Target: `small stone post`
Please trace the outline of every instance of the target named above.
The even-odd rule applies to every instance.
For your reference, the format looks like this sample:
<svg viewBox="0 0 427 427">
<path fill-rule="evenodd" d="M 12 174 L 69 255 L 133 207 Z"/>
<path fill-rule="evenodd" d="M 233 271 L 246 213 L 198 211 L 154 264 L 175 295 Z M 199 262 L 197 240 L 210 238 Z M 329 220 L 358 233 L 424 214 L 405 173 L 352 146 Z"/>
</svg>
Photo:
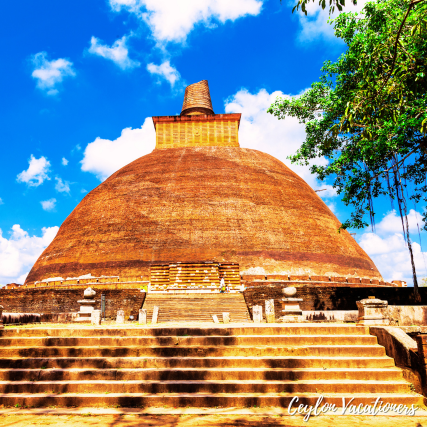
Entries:
<svg viewBox="0 0 427 427">
<path fill-rule="evenodd" d="M 262 321 L 262 306 L 253 306 L 252 311 L 253 309 L 253 322 L 256 323 L 261 323 Z"/>
<path fill-rule="evenodd" d="M 146 325 L 147 323 L 147 310 L 145 309 L 140 309 L 139 311 L 139 315 L 138 320 L 139 324 L 143 324 Z"/>
<path fill-rule="evenodd" d="M 367 325 L 389 325 L 390 321 L 387 317 L 387 312 L 388 302 L 378 299 L 374 297 L 369 297 L 368 299 L 364 299 L 356 302 L 359 311 L 358 318 L 358 324 Z"/>
<path fill-rule="evenodd" d="M 159 308 L 158 306 L 154 306 L 153 311 L 152 320 L 152 324 L 157 324 L 158 318 Z"/>
<path fill-rule="evenodd" d="M 230 323 L 230 313 L 228 312 L 224 312 L 222 313 L 223 317 L 223 323 L 226 324 Z"/>
<path fill-rule="evenodd" d="M 97 326 L 101 325 L 101 310 L 93 310 L 91 313 L 91 324 Z"/>
<path fill-rule="evenodd" d="M 80 309 L 78 313 L 78 317 L 73 321 L 82 322 L 91 322 L 92 316 L 92 311 L 94 310 L 96 303 L 95 297 L 96 293 L 92 288 L 88 287 L 84 292 L 84 300 L 77 300 L 80 305 Z"/>
<path fill-rule="evenodd" d="M 125 321 L 125 317 L 124 310 L 118 310 L 117 312 L 116 323 L 124 323 Z"/>
<path fill-rule="evenodd" d="M 282 298 L 282 312 L 283 314 L 280 320 L 285 323 L 294 323 L 303 322 L 302 311 L 299 304 L 304 300 L 301 298 L 293 298 L 296 294 L 297 290 L 295 287 L 285 287 L 282 291 L 286 298 Z"/>
<path fill-rule="evenodd" d="M 212 315 L 212 316 L 214 323 L 219 323 L 219 319 L 218 319 L 217 315 Z"/>
<path fill-rule="evenodd" d="M 269 323 L 275 323 L 275 316 L 274 303 L 274 299 L 270 299 L 265 301 L 265 310 L 266 322 Z"/>
</svg>

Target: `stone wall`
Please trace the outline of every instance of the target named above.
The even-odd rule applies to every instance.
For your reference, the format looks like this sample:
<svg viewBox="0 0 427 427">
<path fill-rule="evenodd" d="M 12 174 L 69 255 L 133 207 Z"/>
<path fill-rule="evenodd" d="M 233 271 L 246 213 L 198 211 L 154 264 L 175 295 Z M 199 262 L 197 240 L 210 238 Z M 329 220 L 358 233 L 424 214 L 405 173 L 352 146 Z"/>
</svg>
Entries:
<svg viewBox="0 0 427 427">
<path fill-rule="evenodd" d="M 403 376 L 407 381 L 413 385 L 414 389 L 417 393 L 423 394 L 424 386 L 425 368 L 420 362 L 416 341 L 404 332 L 401 328 L 386 326 L 371 326 L 369 329 L 371 335 L 377 336 L 378 344 L 384 347 L 387 355 L 394 359 L 396 366 L 402 369 Z"/>
<path fill-rule="evenodd" d="M 296 298 L 303 298 L 303 302 L 300 305 L 303 311 L 326 310 L 357 310 L 356 301 L 373 296 L 388 301 L 389 305 L 398 306 L 423 306 L 427 305 L 427 288 L 420 288 L 421 301 L 416 303 L 413 294 L 413 288 L 393 287 L 363 287 L 359 288 L 355 287 L 328 287 L 302 286 L 297 288 Z M 282 289 L 288 286 L 284 284 L 273 284 L 266 286 L 256 286 L 247 288 L 244 292 L 245 301 L 252 317 L 252 307 L 255 305 L 262 305 L 264 313 L 265 304 L 265 300 L 271 299 L 275 299 L 275 309 L 276 317 L 280 317 L 282 308 L 280 302 L 283 297 Z"/>
<path fill-rule="evenodd" d="M 29 289 L 0 289 L 0 305 L 3 305 L 5 312 L 12 313 L 35 313 L 46 314 L 78 312 L 80 307 L 77 301 L 83 299 L 83 289 L 52 289 L 44 288 L 42 289 L 33 288 Z M 127 318 L 130 314 L 137 318 L 139 309 L 142 307 L 146 293 L 138 289 L 129 289 L 107 290 L 98 289 L 95 285 L 93 288 L 97 293 L 95 297 L 97 303 L 95 309 L 101 309 L 101 293 L 106 294 L 106 317 L 115 318 L 117 310 L 123 309 Z"/>
<path fill-rule="evenodd" d="M 427 334 L 420 334 L 415 337 L 417 343 L 418 353 L 418 357 L 422 379 L 424 396 L 427 396 Z"/>
</svg>

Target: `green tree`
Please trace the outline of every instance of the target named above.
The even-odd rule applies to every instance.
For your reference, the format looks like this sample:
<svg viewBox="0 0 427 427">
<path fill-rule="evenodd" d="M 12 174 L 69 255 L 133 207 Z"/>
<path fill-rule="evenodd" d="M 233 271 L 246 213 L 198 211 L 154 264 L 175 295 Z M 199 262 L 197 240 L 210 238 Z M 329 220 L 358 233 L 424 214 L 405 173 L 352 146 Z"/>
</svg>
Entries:
<svg viewBox="0 0 427 427">
<path fill-rule="evenodd" d="M 335 11 L 335 7 L 338 11 L 342 11 L 345 6 L 345 0 L 329 0 L 329 12 L 332 13 Z M 315 2 L 315 0 L 298 0 L 298 2 L 294 7 L 292 11 L 293 12 L 300 9 L 307 15 L 306 5 L 311 1 Z M 323 10 L 324 9 L 326 8 L 328 2 L 325 0 L 319 0 L 319 6 L 321 6 Z M 350 0 L 350 1 L 353 5 L 357 5 L 357 0 Z"/>
<path fill-rule="evenodd" d="M 362 228 L 368 226 L 364 216 L 369 213 L 371 225 L 374 225 L 373 199 L 384 194 L 397 201 L 403 229 L 410 253 L 416 295 L 418 286 L 407 218 L 407 204 L 408 198 L 416 202 L 427 202 L 427 33 L 427 0 L 418 0 L 407 2 L 400 0 L 379 0 L 366 4 L 361 13 L 341 13 L 333 22 L 336 36 L 345 42 L 347 49 L 336 62 L 326 61 L 323 66 L 321 77 L 301 97 L 290 99 L 278 98 L 267 111 L 280 119 L 296 117 L 305 125 L 306 138 L 297 153 L 289 158 L 295 163 L 308 165 L 314 158 L 325 157 L 330 161 L 327 166 L 313 165 L 310 170 L 321 180 L 333 178 L 333 184 L 345 204 L 354 206 L 352 217 L 343 223 L 342 228 Z M 424 228 L 426 229 L 427 210 L 424 216 Z"/>
</svg>

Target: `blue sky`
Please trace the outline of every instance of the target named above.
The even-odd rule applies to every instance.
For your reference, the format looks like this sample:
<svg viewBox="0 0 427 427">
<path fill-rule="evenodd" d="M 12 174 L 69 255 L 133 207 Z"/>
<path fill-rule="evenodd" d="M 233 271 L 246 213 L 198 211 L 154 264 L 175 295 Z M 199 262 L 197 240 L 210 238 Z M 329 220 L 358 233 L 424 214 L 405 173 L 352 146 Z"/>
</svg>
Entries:
<svg viewBox="0 0 427 427">
<path fill-rule="evenodd" d="M 83 197 L 114 171 L 154 148 L 154 130 L 150 117 L 154 115 L 180 114 L 185 86 L 206 78 L 209 82 L 215 113 L 241 112 L 243 116 L 240 135 L 241 146 L 268 152 L 288 164 L 286 157 L 296 150 L 304 137 L 304 129 L 294 120 L 278 121 L 264 111 L 278 94 L 297 96 L 318 78 L 323 60 L 337 58 L 345 47 L 334 38 L 325 13 L 312 6 L 308 17 L 291 13 L 293 4 L 278 0 L 100 0 L 64 2 L 55 0 L 25 1 L 21 2 L 4 2 L 0 19 L 2 66 L 0 70 L 0 129 L 2 151 L 0 177 L 0 285 L 15 281 L 22 283 L 35 260 L 54 236 L 59 226 Z M 375 234 L 367 230 L 359 232 L 356 238 L 371 256 L 386 279 L 410 279 L 410 265 L 400 228 L 400 219 L 392 212 L 389 201 L 377 203 L 378 223 Z M 342 221 L 350 214 L 329 185 L 316 182 L 306 168 L 292 166 L 314 189 L 328 188 L 319 194 Z M 421 208 L 415 207 L 410 216 L 419 274 L 425 276 L 427 254 L 421 252 L 417 230 Z"/>
</svg>

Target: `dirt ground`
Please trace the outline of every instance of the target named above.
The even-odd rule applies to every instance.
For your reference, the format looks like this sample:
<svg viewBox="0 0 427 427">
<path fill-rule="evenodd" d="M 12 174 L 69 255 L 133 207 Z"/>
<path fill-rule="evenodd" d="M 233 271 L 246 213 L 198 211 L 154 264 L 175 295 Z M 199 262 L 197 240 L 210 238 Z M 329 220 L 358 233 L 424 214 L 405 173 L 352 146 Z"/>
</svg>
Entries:
<svg viewBox="0 0 427 427">
<path fill-rule="evenodd" d="M 334 426 L 345 427 L 361 426 L 366 427 L 427 427 L 427 417 L 369 416 L 321 416 L 312 418 L 306 423 L 299 417 L 286 417 L 276 416 L 272 417 L 244 415 L 207 415 L 203 416 L 197 415 L 89 415 L 24 415 L 13 414 L 9 415 L 0 415 L 0 427 L 58 426 L 71 427 L 90 427 L 94 426 L 113 427 L 193 427 L 197 426 L 204 427 L 260 426 L 267 427 L 273 426 L 302 427 L 330 427 Z"/>
</svg>

